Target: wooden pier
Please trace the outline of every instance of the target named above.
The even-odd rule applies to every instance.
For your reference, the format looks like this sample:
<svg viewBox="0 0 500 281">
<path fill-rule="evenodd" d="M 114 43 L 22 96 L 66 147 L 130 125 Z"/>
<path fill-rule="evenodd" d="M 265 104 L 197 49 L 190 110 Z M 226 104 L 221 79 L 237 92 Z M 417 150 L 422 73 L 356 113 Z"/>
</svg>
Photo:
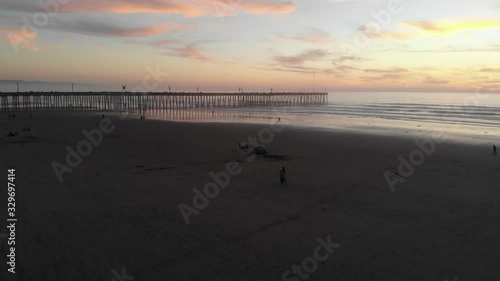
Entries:
<svg viewBox="0 0 500 281">
<path fill-rule="evenodd" d="M 107 111 L 121 111 L 134 112 L 142 110 L 193 108 L 246 107 L 265 107 L 307 105 L 318 105 L 328 103 L 328 93 L 304 93 L 282 92 L 261 93 L 257 92 L 249 93 L 192 93 L 186 92 L 142 93 L 120 92 L 36 92 L 24 93 L 0 93 L 0 111 L 32 111 L 55 110 L 84 110 Z"/>
</svg>

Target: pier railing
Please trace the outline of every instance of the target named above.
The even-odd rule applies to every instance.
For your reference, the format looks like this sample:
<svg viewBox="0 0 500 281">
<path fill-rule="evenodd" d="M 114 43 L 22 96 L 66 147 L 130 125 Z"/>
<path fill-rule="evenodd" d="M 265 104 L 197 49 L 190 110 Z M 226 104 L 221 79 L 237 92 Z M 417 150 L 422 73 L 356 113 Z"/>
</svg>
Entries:
<svg viewBox="0 0 500 281">
<path fill-rule="evenodd" d="M 186 92 L 142 93 L 120 92 L 79 92 L 75 93 L 69 92 L 27 92 L 25 93 L 0 93 L 0 111 L 29 111 L 52 110 L 68 110 L 127 111 L 164 109 L 189 108 L 247 107 L 266 107 L 304 105 L 316 105 L 328 103 L 328 93 L 307 93 L 279 92 L 263 93 L 259 92 L 239 93 L 194 93 Z"/>
</svg>

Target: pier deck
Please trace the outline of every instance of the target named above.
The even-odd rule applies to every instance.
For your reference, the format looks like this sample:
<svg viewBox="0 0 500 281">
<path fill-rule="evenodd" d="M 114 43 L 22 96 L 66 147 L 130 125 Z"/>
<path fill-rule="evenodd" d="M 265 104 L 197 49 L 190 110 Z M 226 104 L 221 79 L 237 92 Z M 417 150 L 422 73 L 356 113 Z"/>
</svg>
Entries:
<svg viewBox="0 0 500 281">
<path fill-rule="evenodd" d="M 276 106 L 311 105 L 325 104 L 329 101 L 326 93 L 272 92 L 268 93 L 258 92 L 240 93 L 217 93 L 183 92 L 143 93 L 121 92 L 27 92 L 23 93 L 0 93 L 0 111 L 76 110 L 102 110 L 125 111 L 134 111 L 138 109 L 145 109 L 150 110 L 176 108 L 200 108 Z"/>
</svg>

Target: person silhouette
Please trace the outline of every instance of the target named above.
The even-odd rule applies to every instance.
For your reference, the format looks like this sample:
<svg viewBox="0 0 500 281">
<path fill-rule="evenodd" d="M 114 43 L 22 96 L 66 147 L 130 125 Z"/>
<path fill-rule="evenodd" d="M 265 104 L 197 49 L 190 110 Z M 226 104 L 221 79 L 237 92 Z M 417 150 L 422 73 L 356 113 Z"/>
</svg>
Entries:
<svg viewBox="0 0 500 281">
<path fill-rule="evenodd" d="M 497 154 L 497 149 L 495 145 L 493 145 L 493 155 L 496 156 Z"/>
<path fill-rule="evenodd" d="M 286 176 L 285 168 L 283 167 L 281 167 L 280 170 L 280 183 L 282 183 L 282 184 L 287 182 L 285 175 Z"/>
</svg>

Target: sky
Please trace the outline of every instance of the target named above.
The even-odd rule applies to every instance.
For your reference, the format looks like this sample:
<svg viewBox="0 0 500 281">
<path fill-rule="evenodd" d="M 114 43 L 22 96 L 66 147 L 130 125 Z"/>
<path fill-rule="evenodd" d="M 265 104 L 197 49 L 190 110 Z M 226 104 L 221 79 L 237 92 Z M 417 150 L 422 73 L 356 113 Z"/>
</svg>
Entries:
<svg viewBox="0 0 500 281">
<path fill-rule="evenodd" d="M 0 7 L 0 84 L 0 91 L 15 91 L 15 81 L 57 82 L 61 85 L 91 85 L 95 88 L 120 91 L 125 83 L 128 90 L 163 91 L 210 91 L 269 91 L 271 87 L 276 91 L 388 91 L 471 92 L 481 89 L 500 91 L 500 0 L 400 0 L 130 0 L 1 0 Z"/>
</svg>

